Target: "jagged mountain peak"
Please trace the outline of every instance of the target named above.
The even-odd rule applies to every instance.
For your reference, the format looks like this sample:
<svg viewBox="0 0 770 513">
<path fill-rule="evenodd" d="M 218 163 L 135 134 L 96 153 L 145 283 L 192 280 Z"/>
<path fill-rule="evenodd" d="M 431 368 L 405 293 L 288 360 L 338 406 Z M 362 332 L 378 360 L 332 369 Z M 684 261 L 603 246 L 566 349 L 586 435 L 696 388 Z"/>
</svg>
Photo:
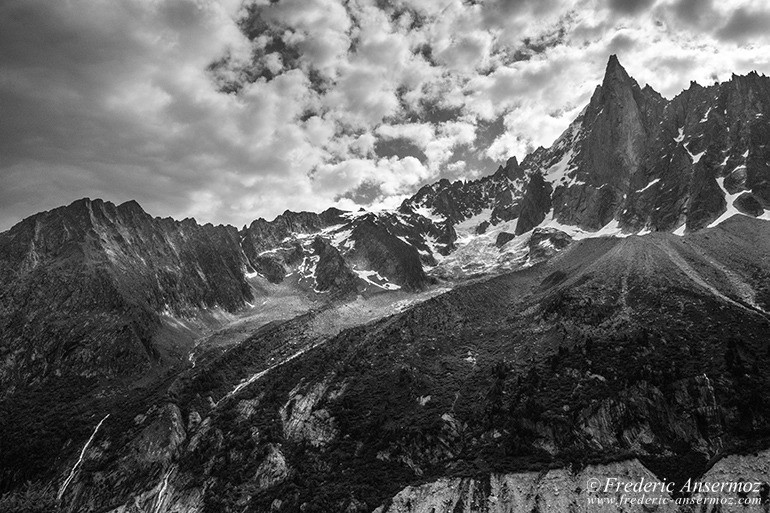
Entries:
<svg viewBox="0 0 770 513">
<path fill-rule="evenodd" d="M 612 54 L 609 58 L 606 66 L 603 84 L 608 84 L 614 81 L 627 82 L 625 81 L 633 80 L 619 61 L 616 55 Z"/>
<path fill-rule="evenodd" d="M 601 85 L 597 87 L 592 98 L 588 108 L 589 113 L 592 111 L 597 112 L 608 106 L 627 104 L 640 104 L 644 102 L 647 96 L 639 86 L 636 80 L 630 76 L 614 54 L 609 58 Z"/>
<path fill-rule="evenodd" d="M 23 220 L 4 233 L 14 236 L 18 236 L 30 229 L 29 237 L 44 238 L 52 236 L 59 236 L 59 232 L 63 233 L 68 240 L 81 238 L 90 231 L 100 226 L 116 223 L 132 224 L 141 219 L 150 217 L 135 200 L 129 201 L 116 206 L 114 203 L 97 198 L 93 199 L 86 197 L 74 201 L 67 205 L 37 213 Z"/>
<path fill-rule="evenodd" d="M 516 157 L 515 156 L 508 159 L 505 165 L 499 166 L 493 177 L 499 179 L 506 178 L 511 181 L 523 178 L 524 172 L 520 166 Z"/>
<path fill-rule="evenodd" d="M 770 131 L 770 80 L 756 73 L 734 77 L 728 82 L 705 87 L 695 83 L 669 101 L 647 83 L 642 89 L 614 54 L 609 57 L 602 81 L 581 113 L 549 148 L 538 147 L 520 162 L 511 159 L 487 177 L 463 184 L 442 181 L 426 186 L 404 203 L 427 215 L 438 214 L 454 225 L 466 224 L 471 232 L 484 233 L 488 226 L 510 221 L 518 224 L 505 229 L 521 234 L 539 226 L 558 226 L 574 235 L 642 233 L 649 231 L 694 231 L 719 222 L 736 213 L 770 219 L 770 173 L 767 136 Z"/>
<path fill-rule="evenodd" d="M 663 96 L 648 84 L 643 87 L 639 86 L 638 82 L 629 74 L 619 61 L 617 56 L 613 54 L 609 58 L 601 85 L 597 86 L 586 111 L 596 113 L 609 103 L 635 103 L 642 113 L 649 109 L 649 105 L 664 101 Z"/>
</svg>

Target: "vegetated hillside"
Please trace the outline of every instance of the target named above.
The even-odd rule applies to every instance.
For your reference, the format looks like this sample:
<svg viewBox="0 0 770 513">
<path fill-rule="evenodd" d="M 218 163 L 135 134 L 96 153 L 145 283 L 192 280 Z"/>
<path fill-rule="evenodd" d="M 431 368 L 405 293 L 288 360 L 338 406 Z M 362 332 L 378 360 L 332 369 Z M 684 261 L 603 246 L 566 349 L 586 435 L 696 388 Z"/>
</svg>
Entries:
<svg viewBox="0 0 770 513">
<path fill-rule="evenodd" d="M 715 228 L 682 238 L 668 234 L 581 240 L 548 263 L 454 290 L 390 318 L 347 331 L 275 367 L 217 404 L 200 398 L 221 398 L 223 387 L 196 380 L 174 386 L 180 419 L 199 419 L 178 425 L 188 438 L 151 474 L 159 479 L 164 468 L 171 477 L 164 504 L 185 504 L 200 511 L 368 511 L 383 503 L 404 486 L 446 476 L 479 476 L 524 469 L 536 470 L 638 457 L 659 476 L 673 481 L 699 475 L 721 454 L 766 447 L 770 433 L 770 356 L 766 336 L 770 327 L 770 298 L 767 293 L 770 224 L 738 216 Z M 105 455 L 94 455 L 70 501 L 105 508 L 130 500 L 131 494 L 105 496 L 95 484 L 119 475 Z M 246 376 L 253 370 L 246 356 L 279 335 L 280 326 L 231 351 L 219 364 L 212 362 L 204 374 L 230 373 Z"/>
</svg>

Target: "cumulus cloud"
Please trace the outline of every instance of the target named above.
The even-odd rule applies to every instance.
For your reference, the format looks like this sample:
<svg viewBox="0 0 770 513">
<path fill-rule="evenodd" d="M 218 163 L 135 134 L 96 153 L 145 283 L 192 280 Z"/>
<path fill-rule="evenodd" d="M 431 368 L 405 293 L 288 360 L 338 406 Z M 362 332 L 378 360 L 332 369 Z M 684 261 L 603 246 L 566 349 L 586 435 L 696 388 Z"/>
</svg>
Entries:
<svg viewBox="0 0 770 513">
<path fill-rule="evenodd" d="M 361 205 L 394 206 L 424 183 L 443 177 L 472 178 L 491 172 L 510 156 L 522 157 L 537 146 L 550 144 L 582 109 L 601 78 L 608 55 L 615 52 L 632 76 L 671 97 L 694 80 L 704 84 L 753 70 L 770 73 L 770 12 L 763 1 L 625 0 L 396 0 L 389 2 L 370 0 L 138 0 L 49 2 L 44 0 L 7 0 L 0 7 L 0 230 L 26 216 L 88 195 L 118 202 L 136 198 L 150 213 L 241 225 L 261 216 L 271 217 L 288 208 L 320 210 L 334 204 L 354 209 Z"/>
</svg>

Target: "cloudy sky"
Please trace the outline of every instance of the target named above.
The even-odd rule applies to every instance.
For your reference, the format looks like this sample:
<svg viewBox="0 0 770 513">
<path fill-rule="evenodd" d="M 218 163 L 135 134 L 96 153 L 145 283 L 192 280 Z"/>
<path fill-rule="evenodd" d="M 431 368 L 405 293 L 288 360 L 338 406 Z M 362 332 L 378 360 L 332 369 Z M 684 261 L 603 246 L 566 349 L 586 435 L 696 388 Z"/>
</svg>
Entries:
<svg viewBox="0 0 770 513">
<path fill-rule="evenodd" d="M 260 216 L 270 218 L 285 210 L 321 210 L 332 205 L 356 209 L 358 205 L 393 206 L 420 186 L 441 177 L 469 179 L 490 173 L 509 156 L 522 157 L 537 145 L 549 145 L 582 108 L 601 79 L 608 56 L 615 52 L 631 75 L 671 98 L 693 80 L 705 85 L 754 70 L 770 75 L 770 7 L 766 1 L 684 0 L 298 0 L 3 0 L 0 4 L 0 231 L 29 215 L 87 196 L 119 202 L 136 198 L 151 214 L 240 226 Z"/>
</svg>

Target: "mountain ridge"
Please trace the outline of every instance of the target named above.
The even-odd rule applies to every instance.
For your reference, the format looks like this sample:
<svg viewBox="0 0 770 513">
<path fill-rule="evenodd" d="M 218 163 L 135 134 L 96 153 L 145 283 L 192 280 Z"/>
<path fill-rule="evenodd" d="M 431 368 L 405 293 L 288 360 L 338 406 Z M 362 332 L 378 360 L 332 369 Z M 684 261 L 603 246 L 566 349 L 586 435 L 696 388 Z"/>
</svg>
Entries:
<svg viewBox="0 0 770 513">
<path fill-rule="evenodd" d="M 5 335 L 14 355 L 29 336 L 30 310 L 59 321 L 48 325 L 63 327 L 50 339 L 72 340 L 72 326 L 59 314 L 46 312 L 45 280 L 59 279 L 68 294 L 51 300 L 62 302 L 55 310 L 67 311 L 80 306 L 111 317 L 115 329 L 125 332 L 135 363 L 128 367 L 148 369 L 165 354 L 182 355 L 200 330 L 216 326 L 253 303 L 267 288 L 280 285 L 314 301 L 396 290 L 422 290 L 438 280 L 461 280 L 489 273 L 502 272 L 547 258 L 573 238 L 667 231 L 679 234 L 715 225 L 736 214 L 770 219 L 770 118 L 770 79 L 753 73 L 707 87 L 695 84 L 668 101 L 648 85 L 641 89 L 613 54 L 587 106 L 551 147 L 533 150 L 521 163 L 513 157 L 493 173 L 474 181 L 440 181 L 424 186 L 392 212 L 346 212 L 332 207 L 320 213 L 286 211 L 271 221 L 260 218 L 241 228 L 150 216 L 135 200 L 118 204 L 84 198 L 65 206 L 35 214 L 0 234 L 0 273 L 7 285 L 3 295 Z M 19 363 L 0 371 L 0 382 L 6 383 Z M 98 289 L 106 310 L 87 298 Z M 60 269 L 80 277 L 70 281 Z"/>
<path fill-rule="evenodd" d="M 319 213 L 286 211 L 271 221 L 259 218 L 241 228 L 150 216 L 135 200 L 118 204 L 87 198 L 27 218 L 0 235 L 0 420 L 0 493 L 73 473 L 58 505 L 73 511 L 373 511 L 409 512 L 412 503 L 430 512 L 425 489 L 439 490 L 444 502 L 495 511 L 489 482 L 530 482 L 530 473 L 552 468 L 569 475 L 571 466 L 592 462 L 673 479 L 702 475 L 721 454 L 770 448 L 769 379 L 763 343 L 770 319 L 770 223 L 769 80 L 754 73 L 708 87 L 693 85 L 669 101 L 631 78 L 615 56 L 610 56 L 604 78 L 584 110 L 549 148 L 538 148 L 520 162 L 513 157 L 491 174 L 473 181 L 440 181 L 424 186 L 393 211 L 349 212 L 331 208 Z M 476 490 L 472 493 L 445 491 L 443 482 Z"/>
</svg>

